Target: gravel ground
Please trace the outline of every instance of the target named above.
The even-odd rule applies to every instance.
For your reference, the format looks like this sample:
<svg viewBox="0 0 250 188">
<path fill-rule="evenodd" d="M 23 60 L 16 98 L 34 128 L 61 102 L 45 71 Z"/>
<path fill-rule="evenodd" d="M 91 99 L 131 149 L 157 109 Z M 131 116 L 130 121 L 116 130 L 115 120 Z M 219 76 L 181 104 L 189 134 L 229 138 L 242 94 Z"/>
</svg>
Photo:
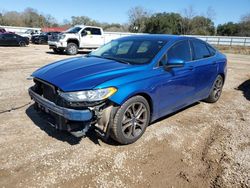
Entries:
<svg viewBox="0 0 250 188">
<path fill-rule="evenodd" d="M 48 125 L 43 115 L 34 111 L 26 89 L 32 85 L 32 81 L 25 80 L 32 72 L 41 66 L 60 59 L 68 58 L 68 56 L 54 54 L 45 46 L 31 46 L 23 48 L 7 47 L 0 47 L 0 187 L 116 187 L 250 187 L 250 181 L 250 83 L 250 56 L 227 54 L 228 60 L 228 74 L 223 93 L 220 100 L 215 104 L 209 104 L 202 102 L 197 103 L 179 112 L 161 119 L 149 126 L 143 137 L 134 144 L 126 146 L 120 146 L 111 140 L 106 143 L 102 141 L 92 132 L 86 138 L 78 139 L 65 132 L 59 132 Z"/>
</svg>

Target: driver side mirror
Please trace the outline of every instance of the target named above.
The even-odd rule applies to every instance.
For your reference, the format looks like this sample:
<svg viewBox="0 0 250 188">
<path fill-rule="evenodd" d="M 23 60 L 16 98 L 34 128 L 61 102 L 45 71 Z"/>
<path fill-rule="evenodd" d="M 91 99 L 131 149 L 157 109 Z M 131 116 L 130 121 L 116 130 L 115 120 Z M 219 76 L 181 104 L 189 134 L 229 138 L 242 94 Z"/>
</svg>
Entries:
<svg viewBox="0 0 250 188">
<path fill-rule="evenodd" d="M 173 68 L 177 68 L 184 67 L 185 63 L 184 60 L 176 58 L 172 58 L 174 59 L 170 59 L 166 62 L 168 63 L 163 65 L 165 70 L 168 71 L 172 69 Z"/>
</svg>

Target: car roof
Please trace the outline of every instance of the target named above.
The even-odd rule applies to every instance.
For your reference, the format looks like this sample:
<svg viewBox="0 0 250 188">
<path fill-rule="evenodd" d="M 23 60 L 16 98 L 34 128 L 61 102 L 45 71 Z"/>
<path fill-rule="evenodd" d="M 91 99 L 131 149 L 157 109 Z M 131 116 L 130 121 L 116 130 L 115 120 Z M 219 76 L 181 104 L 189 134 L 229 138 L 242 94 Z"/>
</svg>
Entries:
<svg viewBox="0 0 250 188">
<path fill-rule="evenodd" d="M 14 35 L 14 33 L 6 32 L 5 33 L 1 33 L 1 35 Z"/>
<path fill-rule="evenodd" d="M 135 39 L 142 40 L 157 40 L 168 41 L 172 41 L 184 39 L 194 39 L 194 37 L 190 37 L 178 35 L 174 35 L 160 34 L 141 34 L 137 35 L 133 35 L 120 38 L 125 40 L 128 39 L 133 39 L 137 40 Z"/>
</svg>

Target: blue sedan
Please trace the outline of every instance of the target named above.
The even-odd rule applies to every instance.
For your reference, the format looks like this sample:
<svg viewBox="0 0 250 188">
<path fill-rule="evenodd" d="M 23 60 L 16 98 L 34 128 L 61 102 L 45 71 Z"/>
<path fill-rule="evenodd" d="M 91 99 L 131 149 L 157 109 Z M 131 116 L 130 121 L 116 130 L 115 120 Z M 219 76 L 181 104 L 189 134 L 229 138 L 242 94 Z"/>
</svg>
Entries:
<svg viewBox="0 0 250 188">
<path fill-rule="evenodd" d="M 61 130 L 66 130 L 77 136 L 84 136 L 91 126 L 104 138 L 111 137 L 121 144 L 129 144 L 134 142 L 142 136 L 147 126 L 152 122 L 166 115 L 177 111 L 200 100 L 212 103 L 216 102 L 220 97 L 226 76 L 227 68 L 227 60 L 225 56 L 217 50 L 205 42 L 195 38 L 190 37 L 166 35 L 139 35 L 121 38 L 108 43 L 86 56 L 70 58 L 47 65 L 39 69 L 32 74 L 35 85 L 28 90 L 31 97 L 35 102 L 34 108 L 45 112 L 52 117 L 51 125 Z"/>
</svg>

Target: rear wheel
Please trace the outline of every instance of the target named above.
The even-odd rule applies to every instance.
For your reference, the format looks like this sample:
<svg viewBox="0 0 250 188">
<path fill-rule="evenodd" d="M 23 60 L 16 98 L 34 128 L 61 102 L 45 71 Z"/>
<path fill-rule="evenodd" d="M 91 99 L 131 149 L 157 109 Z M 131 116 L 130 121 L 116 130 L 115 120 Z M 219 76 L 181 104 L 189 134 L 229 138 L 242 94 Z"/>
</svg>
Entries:
<svg viewBox="0 0 250 188">
<path fill-rule="evenodd" d="M 149 105 L 147 101 L 144 97 L 140 96 L 136 96 L 127 100 L 118 110 L 114 118 L 113 124 L 111 125 L 112 135 L 111 133 L 112 138 L 121 144 L 129 144 L 134 142 L 140 138 L 142 136 L 146 129 L 149 123 L 150 117 L 150 109 Z"/>
<path fill-rule="evenodd" d="M 213 103 L 217 102 L 221 95 L 224 82 L 224 80 L 222 76 L 220 75 L 218 75 L 213 85 L 213 87 L 210 93 L 209 97 L 204 100 L 206 102 Z"/>
<path fill-rule="evenodd" d="M 25 47 L 26 45 L 27 44 L 23 41 L 20 41 L 19 44 L 20 47 Z"/>
<path fill-rule="evenodd" d="M 78 52 L 78 48 L 77 44 L 73 43 L 68 43 L 66 50 L 66 53 L 69 55 L 76 55 Z"/>
</svg>

